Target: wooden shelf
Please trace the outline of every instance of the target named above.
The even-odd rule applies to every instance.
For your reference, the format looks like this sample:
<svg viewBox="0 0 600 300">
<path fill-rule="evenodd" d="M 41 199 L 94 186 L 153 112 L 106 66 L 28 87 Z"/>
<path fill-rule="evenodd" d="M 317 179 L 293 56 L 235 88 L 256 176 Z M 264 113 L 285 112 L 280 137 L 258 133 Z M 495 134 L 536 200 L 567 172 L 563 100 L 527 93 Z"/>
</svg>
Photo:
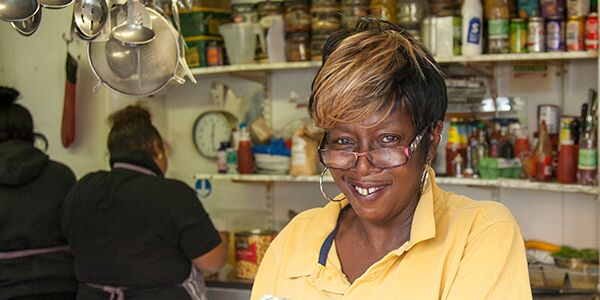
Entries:
<svg viewBox="0 0 600 300">
<path fill-rule="evenodd" d="M 536 61 L 550 61 L 569 60 L 594 59 L 598 57 L 598 51 L 577 51 L 573 52 L 557 52 L 535 53 L 503 54 L 487 54 L 469 57 L 460 56 L 448 57 L 437 57 L 436 59 L 440 64 L 451 63 L 478 63 L 501 62 Z M 215 74 L 222 74 L 244 72 L 271 71 L 282 70 L 307 69 L 316 68 L 320 67 L 321 61 L 309 61 L 307 62 L 290 62 L 259 64 L 249 64 L 233 65 L 213 67 L 195 68 L 191 70 L 193 74 L 197 76 Z"/>
<path fill-rule="evenodd" d="M 537 182 L 525 180 L 502 178 L 492 180 L 488 179 L 462 178 L 442 177 L 436 177 L 437 184 L 456 185 L 490 188 L 519 189 L 557 192 L 580 193 L 597 195 L 600 191 L 600 188 L 596 186 L 587 186 L 572 184 L 563 184 L 551 182 Z M 195 174 L 194 179 L 207 179 L 219 181 L 230 181 L 252 183 L 266 183 L 283 182 L 299 183 L 319 182 L 319 176 L 302 176 L 280 175 L 250 174 L 251 175 L 233 174 Z M 329 176 L 324 176 L 324 182 L 333 182 L 333 179 Z"/>
</svg>

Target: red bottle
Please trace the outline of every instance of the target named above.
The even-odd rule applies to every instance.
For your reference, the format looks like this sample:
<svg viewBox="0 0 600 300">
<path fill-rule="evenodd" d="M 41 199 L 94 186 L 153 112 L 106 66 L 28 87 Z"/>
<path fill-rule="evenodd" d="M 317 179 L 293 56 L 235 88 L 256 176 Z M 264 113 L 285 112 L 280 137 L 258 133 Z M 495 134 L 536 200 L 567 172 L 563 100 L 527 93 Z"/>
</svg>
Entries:
<svg viewBox="0 0 600 300">
<path fill-rule="evenodd" d="M 558 182 L 563 183 L 575 183 L 577 178 L 576 176 L 577 170 L 577 153 L 572 134 L 570 127 L 570 124 L 567 119 L 563 118 L 562 122 L 561 139 L 561 143 L 559 147 L 558 163 L 557 172 L 557 178 Z M 570 119 L 571 121 L 574 119 Z"/>
<path fill-rule="evenodd" d="M 239 144 L 237 152 L 238 166 L 238 173 L 243 174 L 252 174 L 254 170 L 253 157 L 253 153 L 249 134 L 246 127 L 245 123 L 240 124 L 240 137 Z"/>
</svg>

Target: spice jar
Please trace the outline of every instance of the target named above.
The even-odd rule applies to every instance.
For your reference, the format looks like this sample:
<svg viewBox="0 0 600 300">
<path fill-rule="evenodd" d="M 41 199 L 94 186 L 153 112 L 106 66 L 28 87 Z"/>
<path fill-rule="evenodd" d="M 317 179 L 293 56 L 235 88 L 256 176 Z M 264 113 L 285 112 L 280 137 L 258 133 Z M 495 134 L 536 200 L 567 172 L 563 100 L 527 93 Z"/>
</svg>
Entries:
<svg viewBox="0 0 600 300">
<path fill-rule="evenodd" d="M 312 21 L 311 19 L 312 30 L 318 30 L 316 31 L 326 30 L 333 31 L 337 30 L 340 26 L 339 11 L 339 6 L 313 6 L 311 9 Z"/>
<path fill-rule="evenodd" d="M 258 12 L 254 1 L 250 0 L 251 1 L 245 0 L 236 0 L 238 1 L 232 0 L 232 12 L 233 10 L 232 16 L 233 22 L 237 23 L 252 22 L 258 22 L 259 18 L 258 17 Z"/>
<path fill-rule="evenodd" d="M 310 34 L 306 32 L 295 32 L 291 33 L 288 33 L 286 37 L 286 57 L 287 61 L 307 61 L 311 59 L 310 50 Z"/>
<path fill-rule="evenodd" d="M 341 22 L 347 26 L 352 27 L 357 23 L 360 18 L 365 17 L 369 15 L 369 8 L 370 0 L 342 0 L 341 11 Z"/>
<path fill-rule="evenodd" d="M 287 32 L 310 32 L 311 26 L 310 6 L 307 0 L 289 0 L 285 2 L 285 12 L 284 16 L 285 30 Z"/>
<path fill-rule="evenodd" d="M 316 61 L 320 61 L 322 60 L 322 56 L 323 46 L 326 40 L 329 36 L 332 33 L 329 31 L 314 31 L 312 32 L 311 43 L 311 48 L 310 46 L 312 60 Z"/>
</svg>

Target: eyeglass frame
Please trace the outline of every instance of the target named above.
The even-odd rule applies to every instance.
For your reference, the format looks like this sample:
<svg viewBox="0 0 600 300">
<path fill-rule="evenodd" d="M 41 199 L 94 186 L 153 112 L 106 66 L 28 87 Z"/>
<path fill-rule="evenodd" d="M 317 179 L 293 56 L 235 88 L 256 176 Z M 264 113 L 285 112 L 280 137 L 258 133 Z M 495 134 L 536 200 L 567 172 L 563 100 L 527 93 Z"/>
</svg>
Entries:
<svg viewBox="0 0 600 300">
<path fill-rule="evenodd" d="M 428 127 L 426 127 L 417 135 L 416 135 L 409 145 L 408 147 L 402 146 L 391 147 L 387 147 L 365 151 L 366 152 L 358 152 L 343 150 L 324 149 L 325 142 L 327 137 L 327 132 L 324 133 L 318 148 L 317 151 L 319 160 L 327 169 L 348 170 L 352 169 L 357 166 L 359 157 L 365 156 L 370 164 L 374 167 L 381 169 L 389 169 L 394 168 L 401 167 L 407 164 L 410 159 L 412 159 L 414 152 L 415 152 L 427 131 Z M 404 153 L 407 158 L 403 164 L 387 167 L 378 167 L 374 165 L 369 157 L 369 153 L 376 151 L 382 150 L 384 149 L 403 149 Z M 323 152 L 328 152 L 326 151 L 344 152 L 353 154 L 355 158 L 354 165 L 348 168 L 336 168 L 328 166 L 324 161 L 323 156 Z"/>
</svg>

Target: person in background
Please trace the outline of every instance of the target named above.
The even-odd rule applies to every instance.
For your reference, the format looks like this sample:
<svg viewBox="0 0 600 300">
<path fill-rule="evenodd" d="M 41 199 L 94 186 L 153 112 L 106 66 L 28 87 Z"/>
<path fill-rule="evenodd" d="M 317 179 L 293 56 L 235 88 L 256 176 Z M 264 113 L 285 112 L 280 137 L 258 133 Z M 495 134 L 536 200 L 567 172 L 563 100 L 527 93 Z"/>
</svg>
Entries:
<svg viewBox="0 0 600 300">
<path fill-rule="evenodd" d="M 0 299 L 39 300 L 76 299 L 77 281 L 73 272 L 73 258 L 69 251 L 69 247 L 61 229 L 60 222 L 62 213 L 61 209 L 68 192 L 75 182 L 75 176 L 69 167 L 49 159 L 46 154 L 34 147 L 35 134 L 32 116 L 28 110 L 15 102 L 19 96 L 19 92 L 14 89 L 0 86 Z"/>
<path fill-rule="evenodd" d="M 435 155 L 440 140 L 447 103 L 446 87 L 440 68 L 428 51 L 405 30 L 388 22 L 374 19 L 364 19 L 353 28 L 342 29 L 329 37 L 324 46 L 323 63 L 313 82 L 309 111 L 317 126 L 326 130 L 318 151 L 321 162 L 331 174 L 342 195 L 331 198 L 321 185 L 321 191 L 330 201 L 325 207 L 308 210 L 295 217 L 279 234 L 270 246 L 261 264 L 253 286 L 252 299 L 310 299 L 503 299 L 532 299 L 523 239 L 518 226 L 509 210 L 497 202 L 477 201 L 443 190 L 437 186 L 434 172 L 429 165 Z"/>
<path fill-rule="evenodd" d="M 179 181 L 163 178 L 167 168 L 167 156 L 162 138 L 156 128 L 152 125 L 150 113 L 141 106 L 132 105 L 114 113 L 109 118 L 112 124 L 108 139 L 111 171 L 99 171 L 87 175 L 77 182 L 69 194 L 64 208 L 62 226 L 73 251 L 75 273 L 80 283 L 78 299 L 124 299 L 204 299 L 204 283 L 201 276 L 218 272 L 226 262 L 227 246 L 227 237 L 218 233 L 206 212 L 191 188 Z"/>
</svg>

